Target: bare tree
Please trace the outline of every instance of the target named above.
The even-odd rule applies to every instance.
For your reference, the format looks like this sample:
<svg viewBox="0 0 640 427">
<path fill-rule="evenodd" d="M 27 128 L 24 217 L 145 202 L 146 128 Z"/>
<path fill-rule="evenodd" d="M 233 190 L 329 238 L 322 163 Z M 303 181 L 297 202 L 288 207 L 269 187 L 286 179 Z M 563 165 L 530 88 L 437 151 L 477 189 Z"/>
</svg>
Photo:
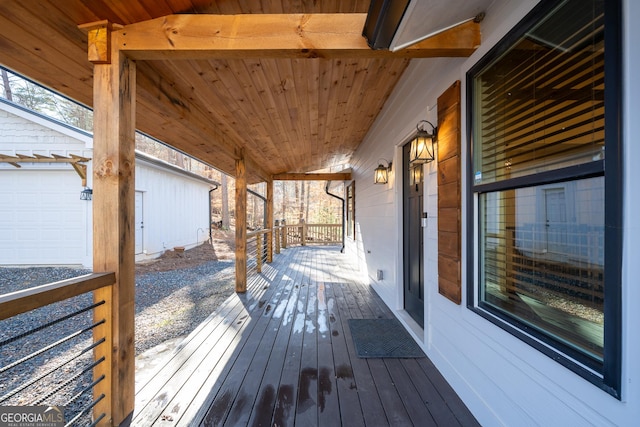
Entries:
<svg viewBox="0 0 640 427">
<path fill-rule="evenodd" d="M 296 189 L 295 196 L 296 204 L 299 204 L 298 217 L 299 222 L 303 219 L 304 213 L 304 189 L 303 182 L 296 182 L 295 191 Z M 302 192 L 302 196 L 301 198 L 301 194 Z"/>
<path fill-rule="evenodd" d="M 93 114 L 90 109 L 67 99 L 62 99 L 56 98 L 53 107 L 58 115 L 64 122 L 88 131 L 92 131 L 93 127 Z"/>
<path fill-rule="evenodd" d="M 11 87 L 8 74 L 6 70 L 4 68 L 0 68 L 3 83 L 4 93 L 5 98 L 10 101 L 13 101 L 13 99 Z"/>
<path fill-rule="evenodd" d="M 311 183 L 310 181 L 306 181 L 306 207 L 304 219 L 308 222 L 306 223 L 310 223 L 309 208 L 310 210 L 310 198 L 311 188 L 310 190 Z M 303 199 L 304 197 L 304 192 L 303 194 Z"/>
<path fill-rule="evenodd" d="M 287 203 L 286 182 L 287 181 L 282 181 L 282 219 L 286 221 Z"/>
</svg>

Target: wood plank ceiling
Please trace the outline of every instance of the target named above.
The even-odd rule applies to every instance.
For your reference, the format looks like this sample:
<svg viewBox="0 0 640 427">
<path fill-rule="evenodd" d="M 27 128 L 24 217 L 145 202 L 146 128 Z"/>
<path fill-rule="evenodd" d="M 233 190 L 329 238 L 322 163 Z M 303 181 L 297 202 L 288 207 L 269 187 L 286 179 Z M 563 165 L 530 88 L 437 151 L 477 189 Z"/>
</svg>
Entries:
<svg viewBox="0 0 640 427">
<path fill-rule="evenodd" d="M 306 172 L 331 169 L 335 172 L 348 164 L 351 156 L 363 139 L 409 62 L 406 58 L 292 58 L 284 59 L 242 58 L 234 59 L 137 61 L 137 128 L 229 174 L 233 174 L 239 150 L 243 149 L 264 171 L 261 177 L 249 170 L 249 182 L 257 182 L 276 174 Z M 127 25 L 173 14 L 190 13 L 200 14 L 367 13 L 369 0 L 327 1 L 282 0 L 278 1 L 248 0 L 241 1 L 221 0 L 26 0 L 18 2 L 0 1 L 0 64 L 91 107 L 93 95 L 93 66 L 87 59 L 87 35 L 77 25 L 102 20 Z"/>
</svg>

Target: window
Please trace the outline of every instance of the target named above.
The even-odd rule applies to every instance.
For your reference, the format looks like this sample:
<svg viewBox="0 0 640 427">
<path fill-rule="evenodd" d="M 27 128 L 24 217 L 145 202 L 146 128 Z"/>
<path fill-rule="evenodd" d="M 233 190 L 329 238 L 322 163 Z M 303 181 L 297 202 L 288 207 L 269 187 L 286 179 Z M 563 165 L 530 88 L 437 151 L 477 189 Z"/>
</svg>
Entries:
<svg viewBox="0 0 640 427">
<path fill-rule="evenodd" d="M 469 265 L 477 264 L 477 270 L 470 272 L 469 306 L 483 316 L 533 345 L 614 395 L 619 396 L 620 366 L 620 302 L 621 202 L 619 193 L 613 190 L 621 184 L 619 121 L 617 20 L 619 3 L 600 0 L 566 0 L 562 1 L 544 1 L 533 11 L 468 73 L 469 118 L 472 161 L 469 179 L 469 213 L 475 218 L 470 237 Z"/>
</svg>

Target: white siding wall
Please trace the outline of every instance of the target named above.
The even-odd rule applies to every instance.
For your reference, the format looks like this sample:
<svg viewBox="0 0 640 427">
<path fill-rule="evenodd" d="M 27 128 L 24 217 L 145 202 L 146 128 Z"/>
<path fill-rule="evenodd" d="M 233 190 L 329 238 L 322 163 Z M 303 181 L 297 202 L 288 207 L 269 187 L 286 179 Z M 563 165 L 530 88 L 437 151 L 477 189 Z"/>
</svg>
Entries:
<svg viewBox="0 0 640 427">
<path fill-rule="evenodd" d="M 82 183 L 81 178 L 69 164 L 43 163 L 20 163 L 20 169 L 5 163 L 0 163 L 0 265 L 36 264 L 41 265 L 68 264 L 66 265 L 91 265 L 91 203 L 79 199 Z M 34 115 L 17 107 L 2 103 L 0 107 L 0 153 L 11 155 L 23 154 L 31 156 L 38 154 L 49 156 L 56 154 L 67 157 L 71 154 L 91 157 L 91 137 L 85 134 Z M 88 175 L 92 172 L 89 166 Z"/>
<path fill-rule="evenodd" d="M 144 227 L 143 232 L 144 244 L 143 249 L 144 253 L 136 258 L 155 257 L 177 246 L 182 246 L 189 248 L 205 241 L 209 238 L 209 189 L 213 187 L 207 183 L 150 163 L 137 159 L 136 170 L 136 191 L 143 191 L 144 217 Z"/>
<path fill-rule="evenodd" d="M 356 216 L 357 228 L 360 232 L 359 242 L 348 241 L 347 249 L 352 254 L 356 253 L 362 263 L 364 272 L 374 284 L 376 290 L 392 308 L 400 308 L 402 304 L 401 293 L 396 284 L 402 272 L 401 256 L 402 243 L 399 237 L 401 216 L 402 178 L 402 146 L 416 132 L 416 124 L 419 120 L 428 119 L 435 124 L 435 101 L 427 102 L 426 94 L 432 94 L 434 100 L 439 87 L 432 87 L 424 77 L 429 75 L 435 60 L 419 60 L 412 63 L 399 83 L 357 154 L 353 160 L 353 176 L 356 181 Z M 373 185 L 373 173 L 381 159 L 393 161 L 393 167 L 388 185 Z M 450 61 L 451 72 L 457 73 L 457 66 L 463 62 L 459 59 Z M 384 273 L 384 280 L 376 281 L 376 272 L 380 268 Z"/>
<path fill-rule="evenodd" d="M 0 265 L 75 265 L 92 266 L 92 202 L 80 201 L 81 179 L 69 164 L 41 163 L 21 163 L 21 169 L 5 163 L 0 163 Z M 144 209 L 144 253 L 137 256 L 136 260 L 155 257 L 176 246 L 192 247 L 207 240 L 209 236 L 209 191 L 211 184 L 178 172 L 170 168 L 136 158 L 136 190 L 143 191 Z M 92 158 L 92 139 L 90 135 L 62 125 L 2 101 L 0 105 L 0 153 L 11 155 L 58 154 L 66 157 L 72 154 Z M 87 185 L 92 188 L 91 162 L 88 162 Z"/>
<path fill-rule="evenodd" d="M 634 23 L 640 19 L 640 4 L 634 0 L 623 0 L 625 12 L 625 69 L 624 128 L 625 194 L 624 210 L 625 232 L 623 267 L 623 400 L 619 401 L 521 341 L 467 309 L 464 302 L 459 307 L 437 293 L 437 209 L 436 164 L 426 165 L 425 208 L 429 215 L 425 238 L 425 331 L 420 330 L 402 311 L 401 216 L 402 193 L 393 178 L 387 186 L 372 185 L 373 171 L 379 159 L 395 157 L 393 175 L 400 180 L 400 146 L 412 132 L 418 120 L 427 118 L 435 123 L 436 97 L 456 80 L 462 80 L 463 145 L 466 145 L 465 100 L 465 73 L 514 25 L 538 2 L 499 0 L 493 3 L 483 24 L 483 45 L 469 60 L 429 60 L 413 61 L 354 158 L 354 178 L 356 182 L 356 219 L 361 241 L 347 243 L 349 252 L 357 255 L 376 290 L 422 344 L 423 348 L 483 425 L 526 426 L 637 425 L 640 414 L 640 338 L 637 326 L 640 322 L 640 288 L 636 286 L 640 271 L 637 255 L 640 251 L 640 228 L 637 219 L 640 208 L 640 194 L 633 184 L 640 181 L 640 144 L 635 143 L 640 132 L 640 83 L 634 77 L 640 67 L 640 50 L 632 48 L 634 40 L 640 40 L 640 29 Z M 466 222 L 472 220 L 463 216 L 463 261 L 466 257 Z M 375 282 L 375 269 L 385 269 L 385 281 Z M 463 301 L 466 301 L 466 286 L 463 286 Z M 464 261 L 462 277 L 466 277 L 466 266 Z M 463 149 L 463 164 L 468 160 Z M 463 184 L 463 204 L 466 196 Z"/>
</svg>

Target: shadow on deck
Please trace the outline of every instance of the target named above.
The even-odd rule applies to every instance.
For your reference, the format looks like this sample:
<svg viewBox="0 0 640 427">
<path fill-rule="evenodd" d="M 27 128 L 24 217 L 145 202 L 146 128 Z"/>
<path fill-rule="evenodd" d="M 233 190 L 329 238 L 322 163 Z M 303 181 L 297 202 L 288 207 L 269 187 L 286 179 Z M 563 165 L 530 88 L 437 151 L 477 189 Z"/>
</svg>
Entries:
<svg viewBox="0 0 640 427">
<path fill-rule="evenodd" d="M 387 426 L 416 425 L 468 426 L 479 425 L 458 397 L 427 358 L 403 359 L 359 359 L 356 355 L 348 324 L 349 318 L 392 318 L 392 314 L 372 289 L 358 281 L 355 269 L 337 249 L 301 247 L 285 250 L 258 276 L 252 278 L 246 294 L 234 294 L 167 356 L 156 372 L 137 385 L 133 425 L 145 426 L 156 425 L 321 426 Z"/>
</svg>

